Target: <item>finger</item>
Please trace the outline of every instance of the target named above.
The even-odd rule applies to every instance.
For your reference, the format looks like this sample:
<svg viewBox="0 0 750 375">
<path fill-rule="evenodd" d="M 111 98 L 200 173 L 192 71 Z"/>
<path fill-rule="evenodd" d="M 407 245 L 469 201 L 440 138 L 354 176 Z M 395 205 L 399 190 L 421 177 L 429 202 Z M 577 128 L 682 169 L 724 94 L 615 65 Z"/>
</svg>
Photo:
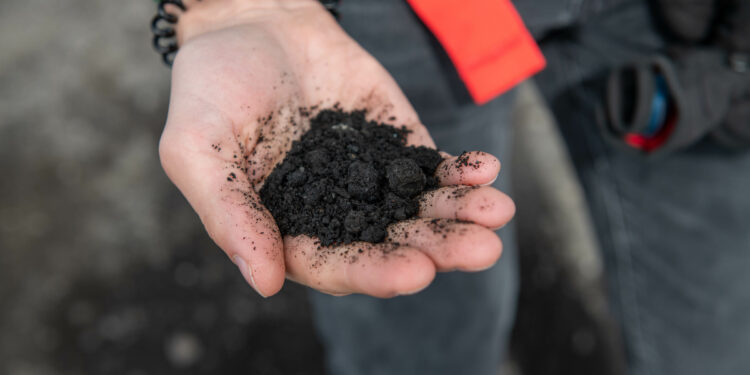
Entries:
<svg viewBox="0 0 750 375">
<path fill-rule="evenodd" d="M 496 189 L 486 186 L 448 186 L 427 192 L 420 199 L 419 216 L 425 218 L 442 218 L 466 220 L 490 228 L 500 228 L 509 222 L 515 213 L 515 206 L 510 197 Z"/>
<path fill-rule="evenodd" d="M 498 159 L 488 153 L 477 151 L 465 152 L 458 156 L 446 158 L 438 167 L 434 173 L 441 186 L 458 185 L 487 185 L 492 183 L 497 176 L 500 170 L 500 163 Z"/>
<path fill-rule="evenodd" d="M 438 271 L 448 271 L 456 269 L 467 271 L 479 271 L 492 266 L 500 257 L 502 250 L 502 243 L 499 237 L 492 231 L 479 225 L 463 222 L 459 222 L 453 219 L 429 219 L 423 218 L 395 223 L 388 228 L 388 239 L 408 246 L 418 248 L 430 257 Z"/>
<path fill-rule="evenodd" d="M 192 133 L 165 131 L 162 137 L 159 150 L 163 168 L 197 213 L 211 238 L 237 265 L 248 283 L 262 296 L 270 296 L 279 291 L 283 284 L 285 275 L 281 236 L 270 213 L 261 204 L 259 198 L 251 186 L 242 166 L 222 156 L 230 146 L 230 142 L 225 142 L 224 150 L 211 146 L 214 142 Z"/>
<path fill-rule="evenodd" d="M 284 237 L 287 274 L 290 279 L 329 294 L 342 295 L 353 293 L 361 293 L 383 298 L 415 293 L 426 287 L 435 277 L 435 266 L 428 256 L 414 248 L 387 243 L 376 244 L 357 242 L 345 245 L 329 247 L 320 246 L 318 241 L 307 236 Z"/>
</svg>

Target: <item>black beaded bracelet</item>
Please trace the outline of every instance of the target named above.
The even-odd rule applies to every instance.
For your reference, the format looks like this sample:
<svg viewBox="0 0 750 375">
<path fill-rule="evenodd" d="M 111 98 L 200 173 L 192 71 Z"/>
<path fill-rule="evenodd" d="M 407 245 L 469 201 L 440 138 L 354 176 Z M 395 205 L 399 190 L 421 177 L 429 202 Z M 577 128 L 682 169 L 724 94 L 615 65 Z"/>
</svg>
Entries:
<svg viewBox="0 0 750 375">
<path fill-rule="evenodd" d="M 175 56 L 179 48 L 175 37 L 176 33 L 174 26 L 178 21 L 178 16 L 172 13 L 167 12 L 165 8 L 166 4 L 172 4 L 181 9 L 183 12 L 187 10 L 182 0 L 158 0 L 157 13 L 153 18 L 151 22 L 151 29 L 153 36 L 152 43 L 154 48 L 161 56 L 164 64 L 171 67 Z M 340 0 L 320 0 L 323 6 L 337 19 L 339 18 L 337 7 Z"/>
</svg>

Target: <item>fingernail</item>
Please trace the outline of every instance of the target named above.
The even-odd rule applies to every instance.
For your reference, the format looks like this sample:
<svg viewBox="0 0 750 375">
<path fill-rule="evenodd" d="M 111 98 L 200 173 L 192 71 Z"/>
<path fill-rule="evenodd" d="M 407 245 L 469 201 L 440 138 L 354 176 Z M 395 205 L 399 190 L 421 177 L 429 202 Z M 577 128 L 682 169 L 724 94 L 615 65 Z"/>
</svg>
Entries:
<svg viewBox="0 0 750 375">
<path fill-rule="evenodd" d="M 427 288 L 429 285 L 430 284 L 427 285 L 418 287 L 418 288 L 408 291 L 398 293 L 397 296 L 407 296 L 416 294 Z"/>
<path fill-rule="evenodd" d="M 498 176 L 497 174 L 493 179 L 493 180 L 487 183 L 479 185 L 482 186 L 489 186 L 493 184 L 497 180 Z"/>
<path fill-rule="evenodd" d="M 247 264 L 243 258 L 235 254 L 232 258 L 233 261 L 238 268 L 245 279 L 252 287 L 256 292 L 264 298 L 267 297 L 261 293 L 258 289 L 255 283 L 252 273 L 251 269 L 247 265 Z"/>
</svg>

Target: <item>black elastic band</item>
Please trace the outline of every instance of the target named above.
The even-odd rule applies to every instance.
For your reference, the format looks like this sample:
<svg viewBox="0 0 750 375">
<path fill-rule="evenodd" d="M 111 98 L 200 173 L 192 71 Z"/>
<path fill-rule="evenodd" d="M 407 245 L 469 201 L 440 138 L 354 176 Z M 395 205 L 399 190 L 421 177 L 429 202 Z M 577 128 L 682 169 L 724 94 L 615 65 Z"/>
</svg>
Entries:
<svg viewBox="0 0 750 375">
<path fill-rule="evenodd" d="M 178 22 L 178 17 L 174 14 L 167 12 L 165 8 L 166 4 L 172 4 L 178 7 L 183 11 L 187 9 L 181 0 L 160 0 L 158 4 L 157 13 L 151 21 L 151 30 L 153 34 L 152 44 L 154 48 L 161 56 L 163 61 L 166 65 L 171 66 L 174 59 L 174 56 L 179 48 L 175 38 L 176 32 L 173 26 Z"/>
</svg>

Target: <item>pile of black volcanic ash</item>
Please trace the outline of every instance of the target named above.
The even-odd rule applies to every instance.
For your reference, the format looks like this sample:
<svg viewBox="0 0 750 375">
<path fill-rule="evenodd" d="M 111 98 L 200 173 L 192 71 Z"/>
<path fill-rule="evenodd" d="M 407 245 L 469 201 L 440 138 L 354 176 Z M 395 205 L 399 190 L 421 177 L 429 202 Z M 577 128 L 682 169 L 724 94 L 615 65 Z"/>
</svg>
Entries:
<svg viewBox="0 0 750 375">
<path fill-rule="evenodd" d="M 407 129 L 365 120 L 365 111 L 344 112 L 338 109 L 323 110 L 311 120 L 311 129 L 295 142 L 286 157 L 270 174 L 260 192 L 262 202 L 272 213 L 283 236 L 303 234 L 319 238 L 322 245 L 343 244 L 355 241 L 380 242 L 385 239 L 387 225 L 414 217 L 418 211 L 418 198 L 420 193 L 437 187 L 437 182 L 433 175 L 442 158 L 436 150 L 425 147 L 406 146 Z"/>
</svg>

